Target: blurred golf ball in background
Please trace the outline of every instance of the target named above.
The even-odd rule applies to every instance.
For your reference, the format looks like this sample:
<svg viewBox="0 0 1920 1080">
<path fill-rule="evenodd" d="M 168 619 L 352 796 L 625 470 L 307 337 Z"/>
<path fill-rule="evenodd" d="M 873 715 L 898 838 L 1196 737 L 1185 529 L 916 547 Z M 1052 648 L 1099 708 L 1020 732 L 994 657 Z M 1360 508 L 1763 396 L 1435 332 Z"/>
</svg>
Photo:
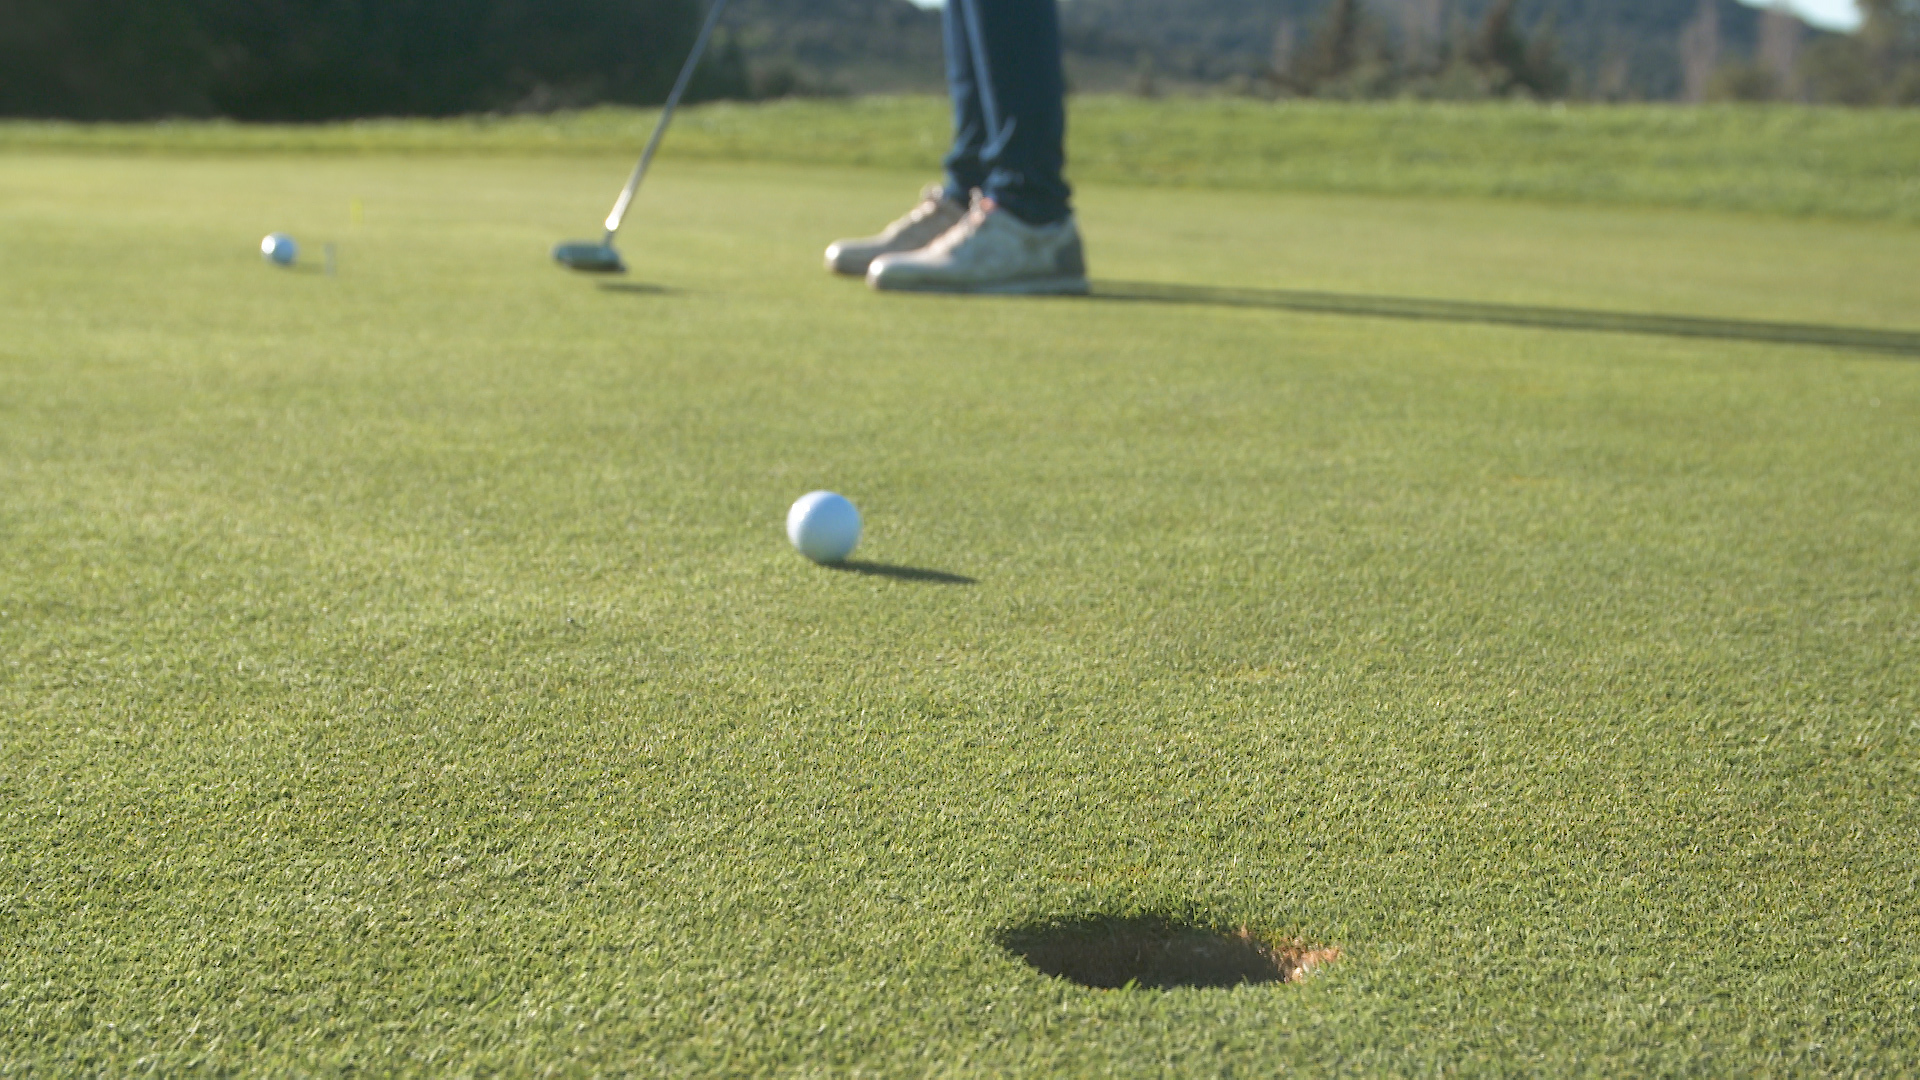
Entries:
<svg viewBox="0 0 1920 1080">
<path fill-rule="evenodd" d="M 291 266 L 298 257 L 298 246 L 294 239 L 284 233 L 273 233 L 262 239 L 260 247 L 263 257 L 276 265 Z"/>
<path fill-rule="evenodd" d="M 787 532 L 795 548 L 802 554 L 817 563 L 833 564 L 843 561 L 858 544 L 862 529 L 861 517 L 852 503 L 841 495 L 826 491 L 816 491 L 802 497 L 793 504 L 787 517 Z"/>
</svg>

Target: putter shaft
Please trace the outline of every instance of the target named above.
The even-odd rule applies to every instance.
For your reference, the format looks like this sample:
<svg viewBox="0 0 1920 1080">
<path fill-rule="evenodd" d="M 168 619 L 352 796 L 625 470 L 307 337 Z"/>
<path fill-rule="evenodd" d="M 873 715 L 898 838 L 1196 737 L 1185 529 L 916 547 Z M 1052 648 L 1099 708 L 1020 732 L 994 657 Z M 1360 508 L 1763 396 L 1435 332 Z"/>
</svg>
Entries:
<svg viewBox="0 0 1920 1080">
<path fill-rule="evenodd" d="M 635 168 L 606 221 L 605 245 L 611 246 L 680 102 L 703 55 L 728 0 L 712 0 L 711 6 L 690 53 L 663 108 L 662 114 Z"/>
</svg>

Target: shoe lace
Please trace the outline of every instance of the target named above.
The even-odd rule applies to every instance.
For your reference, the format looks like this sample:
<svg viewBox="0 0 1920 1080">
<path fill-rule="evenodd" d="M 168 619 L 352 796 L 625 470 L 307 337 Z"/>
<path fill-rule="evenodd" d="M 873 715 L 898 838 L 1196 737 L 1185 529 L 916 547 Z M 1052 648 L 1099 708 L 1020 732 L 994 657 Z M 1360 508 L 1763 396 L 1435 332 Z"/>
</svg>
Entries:
<svg viewBox="0 0 1920 1080">
<path fill-rule="evenodd" d="M 996 209 L 996 205 L 990 199 L 976 198 L 963 218 L 928 246 L 943 253 L 949 252 L 970 240 L 983 228 Z"/>
<path fill-rule="evenodd" d="M 945 189 L 930 186 L 923 194 L 922 201 L 911 210 L 902 221 L 897 223 L 896 228 L 903 229 L 923 222 L 939 213 L 946 202 Z"/>
</svg>

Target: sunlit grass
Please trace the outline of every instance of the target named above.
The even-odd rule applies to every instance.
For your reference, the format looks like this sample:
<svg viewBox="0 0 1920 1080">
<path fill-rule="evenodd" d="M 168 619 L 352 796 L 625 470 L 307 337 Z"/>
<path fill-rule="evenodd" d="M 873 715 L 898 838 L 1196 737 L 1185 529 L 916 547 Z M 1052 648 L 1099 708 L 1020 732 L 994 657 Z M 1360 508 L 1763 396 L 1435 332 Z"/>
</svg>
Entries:
<svg viewBox="0 0 1920 1080">
<path fill-rule="evenodd" d="M 1920 1053 L 1914 706 L 1920 686 L 1920 364 L 1816 345 L 1329 314 L 1205 303 L 1208 286 L 1915 330 L 1912 227 L 1700 212 L 1083 184 L 1079 203 L 1096 281 L 1184 283 L 1188 302 L 886 298 L 820 273 L 820 247 L 903 210 L 926 172 L 664 161 L 622 238 L 634 273 L 616 290 L 550 266 L 548 245 L 595 229 L 629 161 L 607 154 L 157 156 L 13 151 L 0 164 L 0 1070 L 40 1074 L 786 1074 L 941 1075 L 1904 1072 Z M 856 499 L 870 528 L 858 557 L 899 573 L 825 572 L 792 554 L 781 531 L 789 501 L 822 486 Z M 1101 990 L 1112 964 L 1084 972 L 1056 931 L 1170 950 L 1200 942 L 1225 960 L 1159 964 L 1131 989 Z M 254 245 L 270 228 L 337 249 L 337 275 L 264 266 Z M 1142 986 L 1302 976 L 1228 989 Z"/>
</svg>

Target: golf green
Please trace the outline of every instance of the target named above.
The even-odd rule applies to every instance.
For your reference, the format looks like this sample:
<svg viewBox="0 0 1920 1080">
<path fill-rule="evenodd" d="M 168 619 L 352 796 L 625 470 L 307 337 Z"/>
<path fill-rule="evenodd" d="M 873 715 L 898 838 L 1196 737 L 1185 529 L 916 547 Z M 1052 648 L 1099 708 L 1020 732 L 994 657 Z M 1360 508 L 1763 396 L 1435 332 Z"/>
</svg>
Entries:
<svg viewBox="0 0 1920 1080">
<path fill-rule="evenodd" d="M 1097 296 L 1038 300 L 880 296 L 820 271 L 820 248 L 904 210 L 922 174 L 663 159 L 627 225 L 625 279 L 572 277 L 546 261 L 553 242 L 593 234 L 630 162 L 613 156 L 126 155 L 22 151 L 0 156 L 0 1074 L 784 1074 L 1897 1073 L 1920 1061 L 1920 303 L 1912 224 L 1484 201 L 1084 186 L 1079 198 Z M 1299 982 L 1090 989 L 1027 964 L 1035 933 L 1168 924 L 1339 950 Z M 854 569 L 827 571 L 795 556 L 781 531 L 788 504 L 818 487 L 852 497 L 868 522 Z M 255 245 L 277 229 L 305 245 L 295 270 L 265 266 Z"/>
</svg>

